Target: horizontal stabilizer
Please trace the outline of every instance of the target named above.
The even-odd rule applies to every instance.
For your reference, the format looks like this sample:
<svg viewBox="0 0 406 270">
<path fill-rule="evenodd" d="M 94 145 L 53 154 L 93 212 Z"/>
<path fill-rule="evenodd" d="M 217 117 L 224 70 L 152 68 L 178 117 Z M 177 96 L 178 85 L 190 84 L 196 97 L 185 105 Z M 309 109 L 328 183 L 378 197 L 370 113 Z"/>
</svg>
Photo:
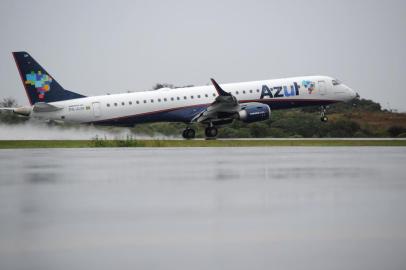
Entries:
<svg viewBox="0 0 406 270">
<path fill-rule="evenodd" d="M 33 111 L 36 112 L 51 112 L 56 111 L 64 109 L 63 108 L 52 105 L 47 103 L 41 102 L 37 103 L 33 106 Z"/>
<path fill-rule="evenodd" d="M 20 107 L 16 108 L 6 107 L 2 107 L 4 108 L 0 108 L 0 111 L 8 111 L 16 114 L 25 116 L 29 116 L 31 112 L 31 107 Z"/>
<path fill-rule="evenodd" d="M 0 108 L 0 111 L 13 111 L 17 108 L 5 107 L 4 108 Z"/>
</svg>

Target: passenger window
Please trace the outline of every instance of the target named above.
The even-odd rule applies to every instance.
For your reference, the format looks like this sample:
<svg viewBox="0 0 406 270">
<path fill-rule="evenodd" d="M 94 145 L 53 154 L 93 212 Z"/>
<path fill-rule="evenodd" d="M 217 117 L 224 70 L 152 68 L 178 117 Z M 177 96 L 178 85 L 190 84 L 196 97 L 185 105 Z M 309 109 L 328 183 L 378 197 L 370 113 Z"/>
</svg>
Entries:
<svg viewBox="0 0 406 270">
<path fill-rule="evenodd" d="M 180 97 L 177 97 L 177 100 L 180 100 Z"/>
<path fill-rule="evenodd" d="M 246 94 L 246 92 L 247 91 L 243 90 L 243 94 Z"/>
<path fill-rule="evenodd" d="M 239 93 L 239 91 L 236 91 L 235 94 L 238 95 Z"/>
<path fill-rule="evenodd" d="M 110 105 L 111 104 L 107 103 L 107 107 L 110 107 Z"/>
<path fill-rule="evenodd" d="M 147 101 L 145 100 L 142 102 L 147 103 Z"/>
<path fill-rule="evenodd" d="M 184 97 L 185 101 L 187 98 L 185 95 Z"/>
<path fill-rule="evenodd" d="M 119 104 L 115 103 L 114 102 L 114 106 L 117 106 Z"/>
<path fill-rule="evenodd" d="M 132 101 L 129 101 L 129 105 L 132 105 Z"/>
<path fill-rule="evenodd" d="M 175 98 L 171 97 L 171 101 L 174 101 L 174 99 Z"/>
<path fill-rule="evenodd" d="M 213 97 L 217 96 L 214 94 L 216 93 L 211 94 L 213 95 Z"/>
<path fill-rule="evenodd" d="M 167 100 L 167 98 L 164 98 L 165 103 Z"/>
<path fill-rule="evenodd" d="M 154 100 L 152 99 L 149 101 L 152 103 L 154 103 Z"/>
<path fill-rule="evenodd" d="M 192 95 L 191 98 L 192 99 L 195 97 Z"/>
<path fill-rule="evenodd" d="M 250 93 L 253 93 L 253 90 L 250 90 Z"/>
<path fill-rule="evenodd" d="M 208 97 L 208 94 L 205 94 L 205 97 Z"/>
<path fill-rule="evenodd" d="M 201 96 L 199 95 L 197 95 L 197 98 L 201 98 Z"/>
<path fill-rule="evenodd" d="M 161 102 L 161 99 L 158 99 L 158 102 Z"/>
<path fill-rule="evenodd" d="M 139 104 L 139 101 L 137 99 L 136 104 Z"/>
<path fill-rule="evenodd" d="M 260 92 L 258 88 L 257 90 L 255 91 L 259 93 Z"/>
<path fill-rule="evenodd" d="M 125 104 L 124 102 L 121 103 L 123 107 Z"/>
</svg>

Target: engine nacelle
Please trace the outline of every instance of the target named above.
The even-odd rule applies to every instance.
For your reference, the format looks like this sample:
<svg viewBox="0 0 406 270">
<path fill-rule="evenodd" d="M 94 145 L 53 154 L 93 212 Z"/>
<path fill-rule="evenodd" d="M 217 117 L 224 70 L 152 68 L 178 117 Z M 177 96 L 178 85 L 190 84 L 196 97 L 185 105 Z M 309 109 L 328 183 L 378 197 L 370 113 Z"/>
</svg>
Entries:
<svg viewBox="0 0 406 270">
<path fill-rule="evenodd" d="M 271 113 L 270 107 L 267 105 L 259 103 L 255 104 L 251 104 L 247 106 L 238 113 L 239 119 L 240 120 L 246 123 L 250 123 L 254 122 L 267 120 L 270 119 Z"/>
</svg>

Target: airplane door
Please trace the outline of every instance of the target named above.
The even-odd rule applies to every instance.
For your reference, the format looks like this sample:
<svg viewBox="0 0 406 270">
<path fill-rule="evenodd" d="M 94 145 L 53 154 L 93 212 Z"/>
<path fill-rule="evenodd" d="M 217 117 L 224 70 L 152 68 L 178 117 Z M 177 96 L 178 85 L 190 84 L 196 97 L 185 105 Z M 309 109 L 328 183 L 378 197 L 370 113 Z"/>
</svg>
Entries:
<svg viewBox="0 0 406 270">
<path fill-rule="evenodd" d="M 92 103 L 93 113 L 94 117 L 97 118 L 101 116 L 101 109 L 100 102 L 94 102 Z"/>
<path fill-rule="evenodd" d="M 319 91 L 321 95 L 325 95 L 326 93 L 326 86 L 325 81 L 318 81 Z"/>
</svg>

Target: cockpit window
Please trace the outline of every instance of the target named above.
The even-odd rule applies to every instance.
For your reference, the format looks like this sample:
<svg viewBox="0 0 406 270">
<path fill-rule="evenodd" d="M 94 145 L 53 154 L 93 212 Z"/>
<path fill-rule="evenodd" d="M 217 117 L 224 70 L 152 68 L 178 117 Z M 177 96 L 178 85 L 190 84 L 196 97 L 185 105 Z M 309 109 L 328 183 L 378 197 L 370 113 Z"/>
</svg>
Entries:
<svg viewBox="0 0 406 270">
<path fill-rule="evenodd" d="M 334 79 L 333 81 L 332 79 L 332 84 L 335 85 L 339 85 L 340 83 L 340 81 L 336 79 Z"/>
</svg>

